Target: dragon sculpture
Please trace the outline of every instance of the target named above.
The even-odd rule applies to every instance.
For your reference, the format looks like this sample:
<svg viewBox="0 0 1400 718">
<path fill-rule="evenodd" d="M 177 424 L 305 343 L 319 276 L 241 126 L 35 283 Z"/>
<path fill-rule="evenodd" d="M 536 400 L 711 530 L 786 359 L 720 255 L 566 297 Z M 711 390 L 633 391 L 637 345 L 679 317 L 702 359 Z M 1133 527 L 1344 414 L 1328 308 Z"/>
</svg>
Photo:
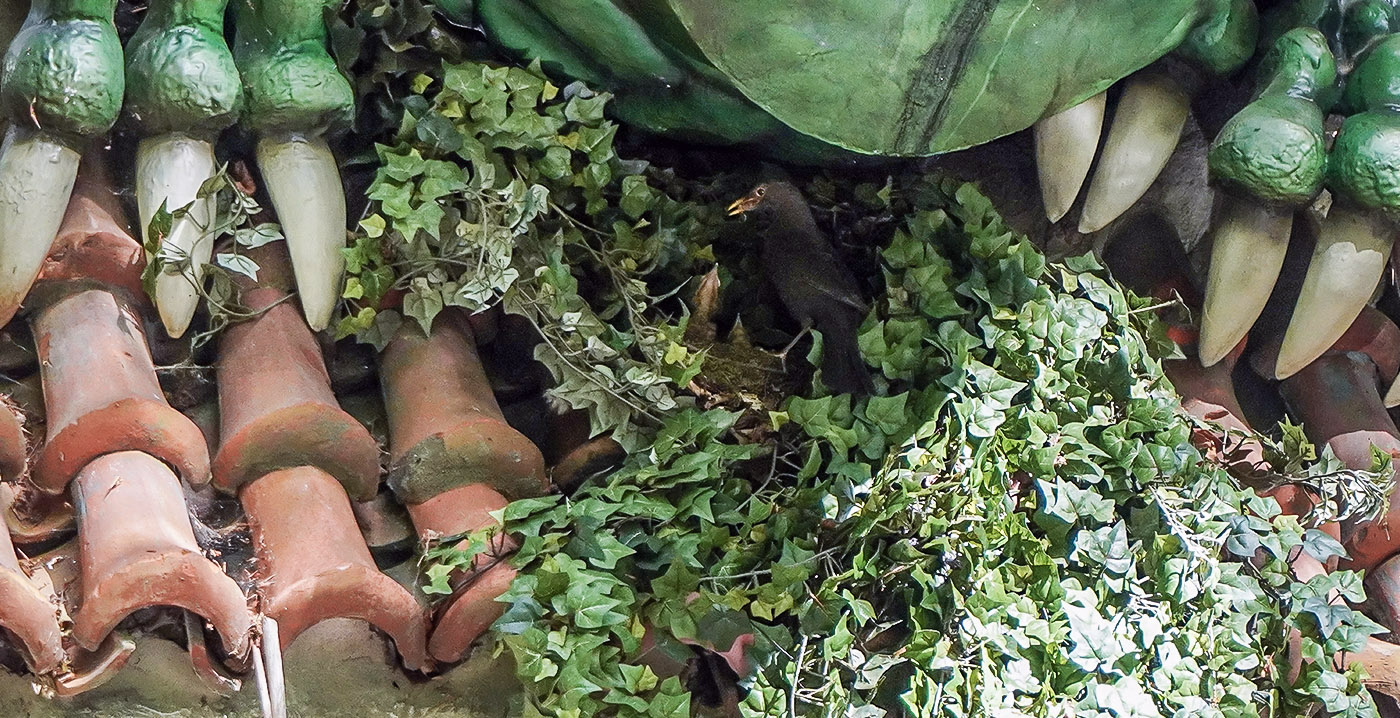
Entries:
<svg viewBox="0 0 1400 718">
<path fill-rule="evenodd" d="M 924 157 L 961 150 L 1031 129 L 1045 214 L 1052 223 L 1074 222 L 1084 235 L 1104 231 L 1142 198 L 1172 156 L 1203 86 L 1220 77 L 1246 78 L 1254 89 L 1211 142 L 1207 161 L 1215 202 L 1198 360 L 1209 367 L 1236 350 L 1259 318 L 1278 283 L 1297 218 L 1314 217 L 1319 234 L 1272 371 L 1279 380 L 1298 372 L 1329 349 L 1378 293 L 1400 224 L 1400 0 L 1153 0 L 893 0 L 882 2 L 835 0 L 436 0 L 437 9 L 456 23 L 480 29 L 498 46 L 555 74 L 611 90 L 618 119 L 650 131 L 719 144 L 747 144 L 789 162 L 838 163 L 857 156 Z M 328 326 L 340 293 L 346 205 L 337 163 L 327 139 L 353 119 L 354 94 L 329 53 L 326 14 L 339 0 L 149 0 L 140 27 L 123 48 L 114 23 L 118 0 L 36 0 L 0 3 L 0 120 L 7 125 L 0 153 L 0 325 L 18 311 L 57 233 L 85 149 L 123 120 L 139 137 L 135 189 L 144 230 L 161 208 L 181 208 L 163 239 L 169 251 L 192 257 L 190 276 L 158 276 L 154 299 L 171 336 L 185 332 L 197 302 L 198 272 L 212 249 L 200 240 L 212 212 L 197 191 L 216 172 L 214 141 L 235 124 L 256 139 L 256 159 L 287 239 L 303 310 L 313 330 Z M 1400 387 L 1391 387 L 1384 401 L 1400 406 Z"/>
</svg>

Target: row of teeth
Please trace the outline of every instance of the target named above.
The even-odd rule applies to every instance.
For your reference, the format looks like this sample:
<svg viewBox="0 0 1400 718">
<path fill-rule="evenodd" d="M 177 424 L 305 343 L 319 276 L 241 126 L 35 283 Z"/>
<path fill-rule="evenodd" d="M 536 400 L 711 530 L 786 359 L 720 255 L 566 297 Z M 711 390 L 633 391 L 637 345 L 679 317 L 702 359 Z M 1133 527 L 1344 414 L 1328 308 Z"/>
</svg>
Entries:
<svg viewBox="0 0 1400 718">
<path fill-rule="evenodd" d="M 318 331 L 328 326 L 338 300 L 343 267 L 345 200 L 336 161 L 325 140 L 318 135 L 292 134 L 261 138 L 256 146 L 256 159 L 275 212 L 282 225 L 292 263 L 302 309 L 312 329 Z M 171 337 L 180 337 L 188 327 L 198 305 L 204 267 L 212 256 L 214 233 L 209 230 L 215 218 L 212 197 L 198 198 L 198 190 L 216 171 L 213 143 L 176 132 L 140 141 L 136 156 L 136 194 L 143 237 L 148 243 L 150 222 L 163 202 L 169 210 L 184 207 L 189 209 L 174 221 L 163 245 L 172 257 L 189 257 L 189 267 L 179 272 L 164 272 L 155 278 L 154 300 L 165 328 Z"/>
<path fill-rule="evenodd" d="M 288 245 L 300 302 L 309 325 L 318 332 L 328 326 L 339 299 L 344 267 L 345 201 L 337 161 L 320 133 L 286 133 L 258 139 L 256 160 Z M 153 298 L 168 335 L 179 338 L 187 330 L 199 304 L 204 268 L 211 259 L 215 235 L 213 198 L 197 198 L 198 190 L 217 170 L 214 147 L 210 140 L 175 132 L 140 140 L 136 154 L 136 195 L 143 239 L 148 243 L 151 220 L 163 204 L 171 212 L 183 208 L 161 245 L 171 259 L 189 259 L 182 271 L 168 271 L 156 276 Z M 8 322 L 20 308 L 57 234 L 75 182 L 81 157 L 80 150 L 43 131 L 11 123 L 0 147 L 0 325 Z M 0 51 L 7 46 L 14 28 L 0 27 Z"/>
<path fill-rule="evenodd" d="M 1138 75 L 1126 81 L 1096 168 L 1095 155 L 1104 123 L 1106 96 L 1102 93 L 1037 123 L 1033 129 L 1039 179 L 1046 213 L 1051 222 L 1058 222 L 1069 212 L 1093 168 L 1078 228 L 1084 234 L 1100 231 L 1134 205 L 1155 181 L 1176 148 L 1189 113 L 1189 97 L 1176 82 L 1161 74 Z M 1319 236 L 1285 334 L 1275 369 L 1276 379 L 1288 378 L 1324 354 L 1342 335 L 1372 298 L 1389 260 L 1394 240 L 1392 227 L 1374 214 L 1334 204 L 1321 222 Z M 1240 344 L 1264 309 L 1282 268 L 1293 224 L 1293 214 L 1225 194 L 1212 221 L 1212 253 L 1198 349 L 1201 364 L 1214 365 Z M 1399 380 L 1385 395 L 1387 407 L 1400 405 Z"/>
</svg>

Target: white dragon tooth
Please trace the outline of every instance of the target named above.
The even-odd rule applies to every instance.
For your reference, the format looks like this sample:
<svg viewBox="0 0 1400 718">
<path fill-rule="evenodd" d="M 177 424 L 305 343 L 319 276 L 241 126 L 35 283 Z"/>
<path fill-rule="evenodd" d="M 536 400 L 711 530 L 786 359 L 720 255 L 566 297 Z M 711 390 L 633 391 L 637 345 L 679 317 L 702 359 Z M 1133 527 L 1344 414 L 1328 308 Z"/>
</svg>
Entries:
<svg viewBox="0 0 1400 718">
<path fill-rule="evenodd" d="M 1247 199 L 1226 195 L 1212 230 L 1211 258 L 1202 316 L 1198 353 L 1202 366 L 1212 366 L 1231 352 L 1247 334 L 1265 307 L 1282 267 L 1291 234 L 1292 212 L 1268 207 Z"/>
<path fill-rule="evenodd" d="M 10 127 L 0 151 L 0 324 L 8 323 L 20 306 L 37 276 L 59 230 L 75 183 L 80 157 L 78 152 L 44 133 Z"/>
<path fill-rule="evenodd" d="M 1388 221 L 1370 212 L 1334 204 L 1327 217 L 1322 221 L 1316 246 L 1311 258 L 1292 317 L 1285 333 L 1275 369 L 1276 378 L 1284 379 L 1301 370 L 1328 350 L 1346 331 L 1368 302 L 1387 265 L 1393 244 L 1393 231 Z"/>
<path fill-rule="evenodd" d="M 1102 153 L 1090 184 L 1078 230 L 1085 234 L 1098 231 L 1118 217 L 1140 199 L 1162 171 L 1178 143 L 1189 113 L 1189 98 L 1178 82 L 1162 74 L 1137 75 L 1126 82 Z"/>
<path fill-rule="evenodd" d="M 155 278 L 154 299 L 164 326 L 170 337 L 179 338 L 186 331 L 198 305 L 204 265 L 208 263 L 212 253 L 213 235 L 210 231 L 214 210 L 214 198 L 197 198 L 198 190 L 215 171 L 214 149 L 211 143 L 175 133 L 140 140 L 136 154 L 136 198 L 144 243 L 150 244 L 149 229 L 152 218 L 163 203 L 169 213 L 186 207 L 188 212 L 174 221 L 163 243 L 173 256 L 189 259 L 189 266 L 178 272 L 163 272 Z"/>
<path fill-rule="evenodd" d="M 293 134 L 259 139 L 255 153 L 272 204 L 282 225 L 304 314 L 311 328 L 317 332 L 327 327 L 340 296 L 340 286 L 344 268 L 344 258 L 341 252 L 346 240 L 346 203 L 336 161 L 326 141 L 318 136 Z"/>
<path fill-rule="evenodd" d="M 1101 92 L 1080 103 L 1041 120 L 1034 125 L 1033 131 L 1040 188 L 1047 216 L 1052 223 L 1058 222 L 1070 209 L 1078 195 L 1093 163 L 1101 133 L 1106 102 L 1106 92 Z"/>
</svg>

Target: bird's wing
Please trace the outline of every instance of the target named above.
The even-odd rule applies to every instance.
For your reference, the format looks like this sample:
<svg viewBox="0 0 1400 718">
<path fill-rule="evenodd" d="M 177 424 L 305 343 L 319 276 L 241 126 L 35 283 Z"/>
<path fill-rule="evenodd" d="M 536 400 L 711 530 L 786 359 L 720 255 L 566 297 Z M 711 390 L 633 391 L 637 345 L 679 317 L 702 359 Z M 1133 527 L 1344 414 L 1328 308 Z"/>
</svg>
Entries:
<svg viewBox="0 0 1400 718">
<path fill-rule="evenodd" d="M 791 290 L 814 296 L 819 295 L 834 300 L 863 314 L 867 308 L 862 299 L 860 289 L 850 268 L 839 258 L 831 244 L 813 227 L 811 232 L 795 231 L 781 231 L 770 233 L 764 242 L 764 265 L 773 275 L 779 285 L 789 283 Z"/>
<path fill-rule="evenodd" d="M 853 281 L 847 276 L 841 276 L 840 281 L 819 282 L 803 279 L 817 291 L 845 305 L 862 314 L 866 312 L 869 307 L 862 301 Z"/>
<path fill-rule="evenodd" d="M 819 275 L 822 282 L 807 280 L 823 294 L 837 300 L 863 314 L 867 308 L 861 297 L 861 293 L 853 273 L 836 252 L 834 247 L 822 236 L 812 249 L 814 256 L 813 264 L 825 270 Z"/>
</svg>

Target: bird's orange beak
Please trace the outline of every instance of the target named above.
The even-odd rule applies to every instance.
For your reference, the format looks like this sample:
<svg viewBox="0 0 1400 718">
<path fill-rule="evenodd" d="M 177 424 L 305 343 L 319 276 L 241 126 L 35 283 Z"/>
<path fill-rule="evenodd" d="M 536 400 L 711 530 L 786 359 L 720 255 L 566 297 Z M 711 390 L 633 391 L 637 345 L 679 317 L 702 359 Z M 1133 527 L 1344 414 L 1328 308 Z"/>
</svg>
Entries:
<svg viewBox="0 0 1400 718">
<path fill-rule="evenodd" d="M 739 215 L 754 209 L 762 201 L 760 197 L 753 192 L 737 200 L 736 200 L 727 207 L 727 216 L 733 216 Z"/>
</svg>

